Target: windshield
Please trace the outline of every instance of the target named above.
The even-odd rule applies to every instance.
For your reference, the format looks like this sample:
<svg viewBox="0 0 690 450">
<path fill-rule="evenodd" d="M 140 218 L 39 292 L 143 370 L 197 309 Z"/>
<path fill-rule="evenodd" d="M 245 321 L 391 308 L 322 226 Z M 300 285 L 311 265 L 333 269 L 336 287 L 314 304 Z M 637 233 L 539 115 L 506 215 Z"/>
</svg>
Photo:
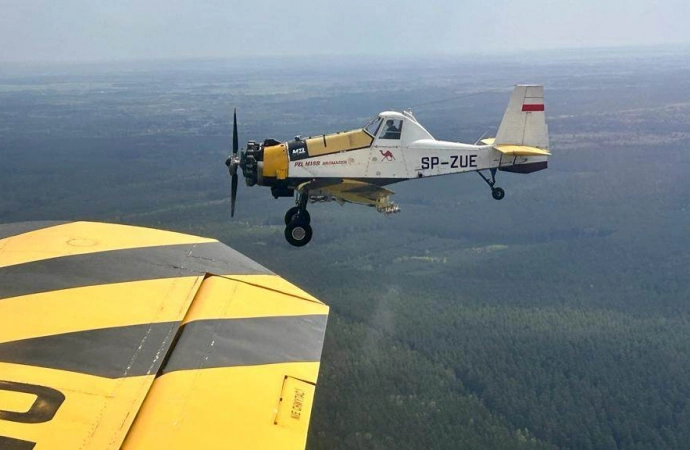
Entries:
<svg viewBox="0 0 690 450">
<path fill-rule="evenodd" d="M 372 119 L 363 127 L 364 131 L 371 135 L 373 137 L 375 137 L 379 129 L 383 119 L 379 117 L 376 117 Z"/>
</svg>

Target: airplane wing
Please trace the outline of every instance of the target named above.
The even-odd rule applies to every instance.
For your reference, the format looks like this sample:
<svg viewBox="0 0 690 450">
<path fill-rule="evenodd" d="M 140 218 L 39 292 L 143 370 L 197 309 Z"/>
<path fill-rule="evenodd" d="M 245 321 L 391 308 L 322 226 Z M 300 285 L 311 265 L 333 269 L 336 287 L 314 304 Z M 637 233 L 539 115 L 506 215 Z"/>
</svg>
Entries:
<svg viewBox="0 0 690 450">
<path fill-rule="evenodd" d="M 298 187 L 298 191 L 308 190 L 311 195 L 330 195 L 342 202 L 346 202 L 376 207 L 380 212 L 397 212 L 397 205 L 390 201 L 390 197 L 394 192 L 380 186 L 361 181 L 349 179 L 337 179 L 320 179 L 303 183 Z"/>
<path fill-rule="evenodd" d="M 188 449 L 241 448 L 304 449 L 315 391 L 329 307 L 248 258 L 217 241 L 179 233 L 121 225 L 84 222 L 30 222 L 0 226 L 0 448 L 9 450 L 78 449 Z"/>
</svg>

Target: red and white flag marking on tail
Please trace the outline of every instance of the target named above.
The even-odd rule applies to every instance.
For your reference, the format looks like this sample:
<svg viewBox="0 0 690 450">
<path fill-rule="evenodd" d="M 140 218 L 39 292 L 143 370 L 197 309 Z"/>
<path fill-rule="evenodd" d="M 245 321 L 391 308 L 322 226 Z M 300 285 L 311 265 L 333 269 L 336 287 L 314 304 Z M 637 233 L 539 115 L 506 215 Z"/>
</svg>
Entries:
<svg viewBox="0 0 690 450">
<path fill-rule="evenodd" d="M 529 104 L 525 103 L 522 107 L 522 111 L 525 112 L 529 112 L 544 111 L 544 104 L 542 103 L 538 104 Z M 540 99 L 538 99 L 540 100 L 544 101 Z"/>
</svg>

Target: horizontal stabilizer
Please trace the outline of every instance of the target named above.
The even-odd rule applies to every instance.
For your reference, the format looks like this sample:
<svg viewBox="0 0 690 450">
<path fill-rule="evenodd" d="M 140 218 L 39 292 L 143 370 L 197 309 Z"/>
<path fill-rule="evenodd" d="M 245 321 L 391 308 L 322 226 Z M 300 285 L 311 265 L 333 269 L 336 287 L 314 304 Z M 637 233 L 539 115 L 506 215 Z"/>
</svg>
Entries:
<svg viewBox="0 0 690 450">
<path fill-rule="evenodd" d="M 552 154 L 550 152 L 535 147 L 515 145 L 498 145 L 493 148 L 504 154 L 514 156 L 549 156 Z"/>
<path fill-rule="evenodd" d="M 481 140 L 480 141 L 480 142 L 486 145 L 493 145 L 495 141 L 495 138 L 486 138 Z"/>
</svg>

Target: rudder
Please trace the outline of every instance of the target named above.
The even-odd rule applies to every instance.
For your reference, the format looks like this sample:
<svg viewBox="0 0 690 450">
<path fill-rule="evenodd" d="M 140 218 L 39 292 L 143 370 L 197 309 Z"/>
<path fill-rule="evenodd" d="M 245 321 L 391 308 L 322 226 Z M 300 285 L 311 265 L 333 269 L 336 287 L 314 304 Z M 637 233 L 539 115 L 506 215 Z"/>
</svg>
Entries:
<svg viewBox="0 0 690 450">
<path fill-rule="evenodd" d="M 545 118 L 543 90 L 543 85 L 516 85 L 511 96 L 509 103 L 497 133 L 494 145 L 513 145 L 533 147 L 546 150 L 549 148 L 548 129 Z"/>
</svg>

